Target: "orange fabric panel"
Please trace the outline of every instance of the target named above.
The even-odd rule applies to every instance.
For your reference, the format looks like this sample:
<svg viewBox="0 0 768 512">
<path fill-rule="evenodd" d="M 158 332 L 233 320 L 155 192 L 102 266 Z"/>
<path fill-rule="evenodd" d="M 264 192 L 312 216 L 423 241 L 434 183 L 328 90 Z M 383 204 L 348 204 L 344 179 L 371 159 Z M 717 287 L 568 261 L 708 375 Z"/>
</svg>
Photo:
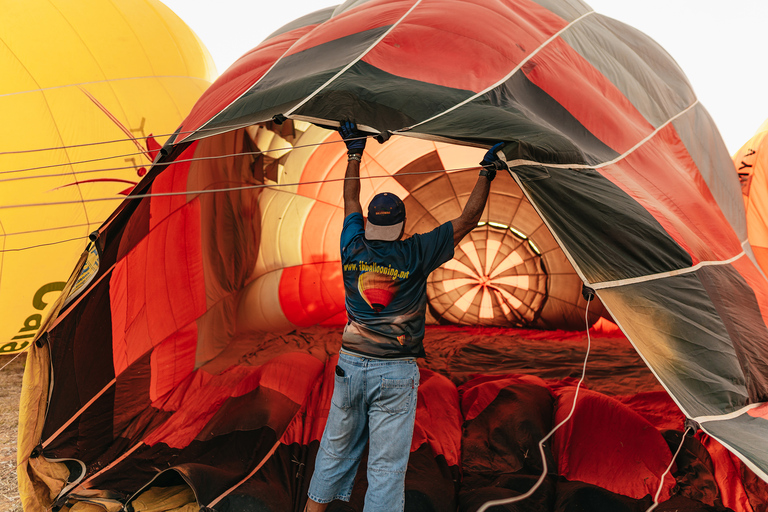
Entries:
<svg viewBox="0 0 768 512">
<path fill-rule="evenodd" d="M 558 467 L 559 474 L 569 480 L 577 480 L 602 487 L 612 492 L 639 499 L 649 494 L 653 497 L 657 491 L 661 477 L 672 459 L 672 453 L 660 432 L 644 418 L 616 400 L 596 392 L 580 388 L 574 416 L 555 433 L 552 448 Z M 554 423 L 558 424 L 566 418 L 572 407 L 576 387 L 566 387 L 555 391 L 557 398 Z M 666 474 L 659 500 L 668 500 L 676 479 L 670 474 Z"/>
<path fill-rule="evenodd" d="M 308 327 L 319 323 L 345 310 L 344 302 L 345 298 L 342 277 L 341 266 L 339 262 L 309 264 L 285 268 L 281 277 L 279 293 L 281 307 L 289 322 L 300 327 Z"/>
<path fill-rule="evenodd" d="M 301 183 L 297 188 L 297 193 L 307 197 L 321 199 L 321 189 L 323 200 L 332 204 L 342 205 L 343 195 L 343 179 L 347 163 L 345 147 L 341 141 L 340 135 L 335 131 L 329 133 L 323 144 L 317 147 L 312 153 L 303 168 L 299 182 Z M 340 180 L 324 183 L 323 180 L 334 178 Z"/>
<path fill-rule="evenodd" d="M 303 263 L 318 263 L 336 261 L 340 265 L 341 260 L 339 243 L 344 219 L 344 213 L 342 208 L 317 201 L 312 207 L 304 225 L 301 240 L 301 251 Z"/>
</svg>

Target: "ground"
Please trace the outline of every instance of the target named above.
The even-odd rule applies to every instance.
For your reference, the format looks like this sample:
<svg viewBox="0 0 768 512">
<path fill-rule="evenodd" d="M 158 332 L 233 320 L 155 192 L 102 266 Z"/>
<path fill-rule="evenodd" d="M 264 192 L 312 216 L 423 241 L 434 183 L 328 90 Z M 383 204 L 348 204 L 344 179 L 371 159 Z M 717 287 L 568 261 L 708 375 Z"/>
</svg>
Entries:
<svg viewBox="0 0 768 512">
<path fill-rule="evenodd" d="M 18 413 L 22 379 L 25 361 L 25 354 L 18 356 L 0 356 L 0 410 L 0 512 L 22 512 L 16 476 L 16 448 L 18 425 Z"/>
</svg>

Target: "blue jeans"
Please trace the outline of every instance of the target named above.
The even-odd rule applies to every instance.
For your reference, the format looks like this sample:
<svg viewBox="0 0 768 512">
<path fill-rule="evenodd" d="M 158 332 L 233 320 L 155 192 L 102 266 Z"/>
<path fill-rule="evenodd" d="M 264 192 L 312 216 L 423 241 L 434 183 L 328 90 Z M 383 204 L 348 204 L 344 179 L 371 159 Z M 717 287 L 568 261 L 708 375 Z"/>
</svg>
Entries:
<svg viewBox="0 0 768 512">
<path fill-rule="evenodd" d="M 349 501 L 357 469 L 367 440 L 369 444 L 367 475 L 368 489 L 365 498 L 364 512 L 402 512 L 404 505 L 404 485 L 413 433 L 419 380 L 419 371 L 415 359 L 381 360 L 353 356 L 341 353 L 338 364 L 344 373 L 343 377 L 336 374 L 329 415 L 320 445 L 308 494 L 310 498 L 319 503 L 327 503 L 335 499 Z"/>
</svg>

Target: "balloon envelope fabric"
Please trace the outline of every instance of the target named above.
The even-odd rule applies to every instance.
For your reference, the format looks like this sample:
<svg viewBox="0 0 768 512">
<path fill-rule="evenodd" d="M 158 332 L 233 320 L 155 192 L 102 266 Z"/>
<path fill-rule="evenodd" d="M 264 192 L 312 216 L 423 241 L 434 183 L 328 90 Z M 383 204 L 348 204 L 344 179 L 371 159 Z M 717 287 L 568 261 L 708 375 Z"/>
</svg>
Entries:
<svg viewBox="0 0 768 512">
<path fill-rule="evenodd" d="M 544 351 L 531 332 L 516 338 L 509 326 L 574 327 L 583 284 L 595 294 L 662 387 L 657 410 L 668 410 L 670 399 L 681 415 L 655 423 L 617 400 L 585 393 L 569 428 L 555 438 L 551 471 L 534 502 L 544 510 L 567 510 L 600 495 L 617 510 L 646 510 L 657 487 L 670 506 L 709 495 L 690 506 L 749 510 L 762 491 L 745 483 L 768 478 L 766 306 L 768 287 L 749 246 L 738 180 L 717 129 L 672 58 L 642 32 L 600 15 L 578 0 L 503 1 L 369 0 L 320 11 L 284 27 L 238 61 L 206 91 L 143 181 L 102 227 L 94 244 L 101 259 L 92 283 L 70 296 L 33 351 L 23 398 L 28 410 L 21 429 L 19 478 L 28 504 L 97 496 L 122 504 L 133 501 L 148 486 L 191 485 L 198 505 L 223 510 L 274 497 L 273 510 L 302 509 L 315 444 L 324 423 L 339 329 L 321 330 L 344 322 L 337 243 L 341 223 L 339 170 L 344 166 L 344 146 L 324 129 L 348 118 L 386 143 L 366 146 L 362 200 L 381 190 L 398 193 L 408 202 L 407 232 L 418 232 L 457 217 L 476 178 L 451 144 L 484 149 L 501 140 L 511 176 L 498 175 L 483 221 L 430 283 L 430 317 L 433 322 L 506 327 L 501 343 L 487 334 L 450 336 L 433 328 L 429 370 L 437 373 L 420 398 L 422 409 L 446 412 L 440 420 L 421 424 L 424 451 L 411 462 L 431 471 L 435 488 L 419 486 L 409 503 L 432 503 L 456 482 L 447 506 L 473 511 L 489 499 L 524 493 L 534 483 L 542 459 L 518 463 L 512 449 L 486 472 L 466 446 L 530 447 L 568 408 L 568 383 L 504 381 L 475 392 L 484 406 L 458 400 L 442 378 L 450 378 L 459 394 L 474 373 L 493 380 L 515 373 L 568 378 L 573 371 L 535 365 L 543 353 L 557 358 L 569 352 L 550 335 Z M 713 496 L 694 484 L 687 495 L 663 473 L 673 456 L 659 425 L 682 427 L 683 416 L 737 457 L 741 482 L 717 477 L 718 462 L 708 474 L 730 483 Z M 582 438 L 615 418 L 635 438 L 603 474 L 595 450 L 579 451 Z M 507 428 L 517 409 L 536 423 L 534 430 Z M 624 367 L 609 365 L 615 391 Z M 507 355 L 514 348 L 522 359 L 511 368 Z M 627 479 L 613 478 L 625 466 Z"/>
<path fill-rule="evenodd" d="M 70 2 L 49 0 L 4 3 L 0 29 L 0 68 L 0 111 L 4 112 L 0 132 L 0 308 L 4 312 L 0 330 L 0 353 L 20 352 L 28 347 L 67 280 L 86 241 L 146 173 L 167 135 L 173 131 L 217 74 L 210 54 L 194 33 L 173 12 L 157 0 L 127 0 Z"/>
</svg>

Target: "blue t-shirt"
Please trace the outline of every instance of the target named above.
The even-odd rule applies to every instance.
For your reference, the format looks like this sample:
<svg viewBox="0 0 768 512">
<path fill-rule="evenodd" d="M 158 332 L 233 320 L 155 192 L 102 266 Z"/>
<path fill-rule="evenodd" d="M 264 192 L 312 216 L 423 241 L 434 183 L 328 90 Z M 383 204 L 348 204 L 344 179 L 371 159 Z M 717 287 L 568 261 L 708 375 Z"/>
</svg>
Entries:
<svg viewBox="0 0 768 512">
<path fill-rule="evenodd" d="M 454 253 L 452 224 L 448 222 L 427 233 L 414 235 L 405 240 L 391 242 L 385 241 L 370 241 L 364 238 L 364 221 L 361 213 L 352 213 L 345 218 L 341 238 L 341 254 L 348 320 L 342 339 L 343 348 L 358 354 L 385 358 L 424 357 L 423 345 L 426 305 L 426 286 L 428 274 L 452 258 Z"/>
</svg>

